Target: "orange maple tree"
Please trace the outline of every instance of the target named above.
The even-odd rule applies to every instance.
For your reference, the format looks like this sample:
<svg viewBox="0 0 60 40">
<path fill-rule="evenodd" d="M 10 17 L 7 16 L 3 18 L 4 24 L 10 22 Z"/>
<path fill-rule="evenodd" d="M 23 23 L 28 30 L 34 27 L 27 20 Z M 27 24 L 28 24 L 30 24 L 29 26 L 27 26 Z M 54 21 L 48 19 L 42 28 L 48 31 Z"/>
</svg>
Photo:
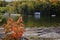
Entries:
<svg viewBox="0 0 60 40">
<path fill-rule="evenodd" d="M 15 23 L 11 17 L 8 19 L 7 24 L 6 23 L 4 27 L 5 29 L 5 34 L 9 33 L 10 31 L 10 37 L 15 38 L 17 40 L 18 40 L 18 38 L 22 37 L 22 36 L 25 31 L 24 24 L 23 23 L 22 16 L 20 16 L 18 20 L 17 20 Z"/>
</svg>

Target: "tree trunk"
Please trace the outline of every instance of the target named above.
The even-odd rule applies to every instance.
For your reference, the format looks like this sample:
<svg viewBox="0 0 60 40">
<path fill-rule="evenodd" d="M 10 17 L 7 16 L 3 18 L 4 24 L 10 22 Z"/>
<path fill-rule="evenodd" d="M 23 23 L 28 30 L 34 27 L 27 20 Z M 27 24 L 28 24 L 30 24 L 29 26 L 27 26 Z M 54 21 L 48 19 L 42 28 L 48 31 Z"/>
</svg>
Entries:
<svg viewBox="0 0 60 40">
<path fill-rule="evenodd" d="M 9 12 L 9 17 L 11 17 L 11 14 Z"/>
</svg>

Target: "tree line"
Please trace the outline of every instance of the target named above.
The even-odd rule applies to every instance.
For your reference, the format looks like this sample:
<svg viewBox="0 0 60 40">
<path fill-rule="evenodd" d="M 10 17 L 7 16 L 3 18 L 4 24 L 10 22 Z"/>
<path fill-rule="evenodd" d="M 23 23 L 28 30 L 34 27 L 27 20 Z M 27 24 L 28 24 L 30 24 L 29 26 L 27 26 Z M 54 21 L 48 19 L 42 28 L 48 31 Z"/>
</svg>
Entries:
<svg viewBox="0 0 60 40">
<path fill-rule="evenodd" d="M 56 1 L 52 2 L 48 1 L 44 2 L 38 1 L 19 1 L 7 2 L 2 1 L 2 3 L 0 0 L 0 6 L 1 8 L 4 7 L 6 8 L 0 10 L 3 12 L 5 12 L 2 10 L 7 9 L 5 11 L 9 12 L 10 13 L 17 13 L 21 14 L 19 13 L 24 14 L 34 14 L 34 12 L 40 12 L 45 14 L 49 13 L 47 14 L 55 14 L 53 13 L 58 14 L 60 13 L 59 11 L 60 9 L 60 1 L 54 2 Z"/>
</svg>

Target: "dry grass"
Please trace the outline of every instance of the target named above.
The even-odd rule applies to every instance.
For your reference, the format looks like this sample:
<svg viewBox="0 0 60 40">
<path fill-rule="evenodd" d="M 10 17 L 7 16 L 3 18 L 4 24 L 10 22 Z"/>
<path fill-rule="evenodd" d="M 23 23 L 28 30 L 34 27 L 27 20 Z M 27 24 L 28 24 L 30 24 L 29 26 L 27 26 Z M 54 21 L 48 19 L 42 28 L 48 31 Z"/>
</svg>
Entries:
<svg viewBox="0 0 60 40">
<path fill-rule="evenodd" d="M 27 39 L 32 40 L 60 40 L 60 38 L 43 38 L 35 36 L 34 37 L 30 37 Z"/>
</svg>

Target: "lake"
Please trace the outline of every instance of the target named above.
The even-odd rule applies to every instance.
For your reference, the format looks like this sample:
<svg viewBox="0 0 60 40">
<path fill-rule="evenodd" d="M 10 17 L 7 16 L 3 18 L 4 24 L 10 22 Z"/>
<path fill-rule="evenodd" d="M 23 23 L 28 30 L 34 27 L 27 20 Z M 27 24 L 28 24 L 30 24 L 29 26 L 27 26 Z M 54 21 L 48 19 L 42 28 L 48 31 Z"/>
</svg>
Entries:
<svg viewBox="0 0 60 40">
<path fill-rule="evenodd" d="M 44 26 L 48 27 L 52 26 L 57 27 L 55 26 L 60 26 L 60 19 L 58 15 L 45 15 L 39 14 L 41 15 L 37 14 L 39 15 L 35 14 L 37 15 L 24 15 L 23 17 L 25 26 L 28 27 L 39 27 L 43 26 L 46 27 Z"/>
</svg>

